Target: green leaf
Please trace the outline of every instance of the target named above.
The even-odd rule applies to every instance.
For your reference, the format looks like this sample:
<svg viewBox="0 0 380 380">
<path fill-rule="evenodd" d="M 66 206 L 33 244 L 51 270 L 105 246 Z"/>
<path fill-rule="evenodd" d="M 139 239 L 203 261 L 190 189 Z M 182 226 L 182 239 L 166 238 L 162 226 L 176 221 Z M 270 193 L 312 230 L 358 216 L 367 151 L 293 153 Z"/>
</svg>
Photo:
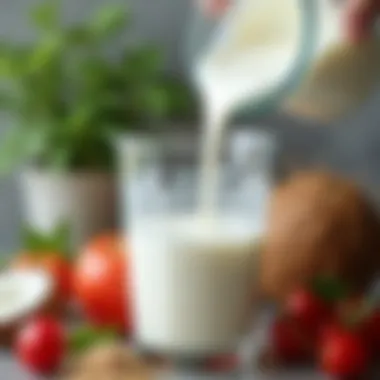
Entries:
<svg viewBox="0 0 380 380">
<path fill-rule="evenodd" d="M 134 79 L 138 81 L 142 80 L 144 81 L 151 80 L 152 76 L 156 79 L 158 79 L 162 66 L 163 61 L 161 52 L 155 47 L 151 46 L 140 46 L 132 51 L 128 51 L 124 54 L 123 61 L 123 74 L 129 78 Z"/>
<path fill-rule="evenodd" d="M 95 36 L 99 39 L 110 37 L 120 31 L 126 26 L 128 19 L 128 14 L 124 8 L 120 7 L 112 7 L 106 6 L 99 10 L 94 16 L 89 25 L 89 28 Z"/>
<path fill-rule="evenodd" d="M 54 251 L 68 255 L 70 251 L 70 245 L 71 231 L 70 224 L 67 222 L 62 222 L 57 225 L 57 226 L 53 232 L 53 233 L 50 240 L 50 244 L 53 249 L 54 247 Z"/>
<path fill-rule="evenodd" d="M 13 71 L 12 68 L 12 62 L 9 61 L 9 60 L 2 57 L 0 57 L 0 77 L 2 78 L 6 78 L 12 76 Z"/>
<path fill-rule="evenodd" d="M 14 46 L 8 46 L 3 44 L 0 49 L 0 77 L 3 79 L 11 79 L 16 82 L 20 81 L 25 73 L 31 54 L 31 49 L 27 47 L 18 45 Z"/>
<path fill-rule="evenodd" d="M 45 1 L 33 7 L 30 13 L 31 19 L 35 26 L 42 30 L 47 31 L 51 31 L 56 29 L 59 25 L 59 1 L 53 0 L 45 0 Z"/>
<path fill-rule="evenodd" d="M 75 148 L 71 142 L 70 147 L 60 146 L 55 146 L 53 150 L 49 155 L 49 166 L 54 170 L 58 172 L 64 171 L 66 169 L 70 167 L 71 167 L 72 157 L 73 154 L 72 151 Z"/>
<path fill-rule="evenodd" d="M 43 41 L 35 47 L 28 62 L 28 72 L 31 73 L 38 71 L 45 70 L 47 66 L 58 59 L 62 52 L 64 44 L 63 40 L 61 36 L 51 36 L 51 37 Z M 45 76 L 47 73 L 44 71 Z"/>
<path fill-rule="evenodd" d="M 32 254 L 34 253 L 39 254 L 45 251 L 47 246 L 46 241 L 46 237 L 38 231 L 34 229 L 29 226 L 24 226 L 23 229 L 22 234 L 23 248 Z"/>
<path fill-rule="evenodd" d="M 97 110 L 94 106 L 94 102 L 87 102 L 89 103 L 81 102 L 77 106 L 73 108 L 72 113 L 67 121 L 68 132 L 72 137 L 79 136 L 83 136 L 86 132 L 86 128 L 94 119 Z"/>
<path fill-rule="evenodd" d="M 100 343 L 106 343 L 113 342 L 117 340 L 118 335 L 116 331 L 112 329 L 98 329 L 89 326 L 85 326 L 78 329 L 74 331 L 71 335 L 69 339 L 69 349 L 72 353 L 77 354 L 82 352 L 86 350 L 91 347 Z"/>
<path fill-rule="evenodd" d="M 103 97 L 105 90 L 109 90 L 111 78 L 114 70 L 110 63 L 104 59 L 99 57 L 95 58 L 94 57 L 90 57 L 81 61 L 76 67 L 78 71 L 76 75 L 79 75 L 81 78 L 81 95 L 80 100 L 86 103 L 90 103 L 94 104 L 94 98 L 98 96 Z"/>
<path fill-rule="evenodd" d="M 155 119 L 163 117 L 166 115 L 168 108 L 168 97 L 165 88 L 158 86 L 153 86 L 143 90 L 138 99 L 141 105 L 142 110 L 146 109 L 144 110 L 147 116 Z"/>
<path fill-rule="evenodd" d="M 343 299 L 347 297 L 350 292 L 347 286 L 337 279 L 329 276 L 323 276 L 325 277 L 320 277 L 313 281 L 312 286 L 314 293 L 323 299 L 328 302 L 335 302 Z"/>
<path fill-rule="evenodd" d="M 76 26 L 69 28 L 66 32 L 65 38 L 66 42 L 69 46 L 79 47 L 83 47 L 85 48 L 92 45 L 93 41 L 94 43 L 93 34 L 84 26 L 80 25 L 76 25 Z"/>
<path fill-rule="evenodd" d="M 9 130 L 1 141 L 0 146 L 0 175 L 8 174 L 16 167 L 22 164 L 32 157 L 38 155 L 44 145 L 45 134 L 43 130 L 26 129 L 19 127 L 14 127 Z"/>
<path fill-rule="evenodd" d="M 26 250 L 32 254 L 40 255 L 42 256 L 46 253 L 52 253 L 60 255 L 67 259 L 70 251 L 70 228 L 68 223 L 62 223 L 64 222 L 58 224 L 54 230 L 49 233 L 42 232 L 36 229 L 29 226 L 24 226 L 22 235 L 23 237 L 23 245 Z"/>
<path fill-rule="evenodd" d="M 6 78 L 12 75 L 13 70 L 12 69 L 14 57 L 12 48 L 3 42 L 0 45 L 0 77 L 2 78 Z"/>
<path fill-rule="evenodd" d="M 2 109 L 13 110 L 16 100 L 15 98 L 5 91 L 1 92 L 0 90 L 0 109 Z"/>
<path fill-rule="evenodd" d="M 188 118 L 193 117 L 194 113 L 197 108 L 195 97 L 190 87 L 179 81 L 172 78 L 165 78 L 164 85 L 167 91 L 168 101 L 168 116 L 172 118 Z"/>
</svg>

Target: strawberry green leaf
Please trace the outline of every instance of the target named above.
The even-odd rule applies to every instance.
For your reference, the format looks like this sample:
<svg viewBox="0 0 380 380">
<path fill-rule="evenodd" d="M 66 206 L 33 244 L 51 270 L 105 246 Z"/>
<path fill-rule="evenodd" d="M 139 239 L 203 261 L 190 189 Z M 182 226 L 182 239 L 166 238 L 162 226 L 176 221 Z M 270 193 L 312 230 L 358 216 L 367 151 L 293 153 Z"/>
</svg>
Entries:
<svg viewBox="0 0 380 380">
<path fill-rule="evenodd" d="M 80 353 L 95 345 L 102 343 L 107 343 L 116 341 L 118 337 L 117 331 L 110 329 L 99 329 L 89 326 L 84 326 L 74 331 L 69 338 L 69 348 L 71 353 L 76 354 Z"/>
<path fill-rule="evenodd" d="M 314 280 L 312 284 L 312 289 L 314 293 L 322 299 L 328 302 L 332 302 L 332 303 L 345 298 L 349 295 L 349 290 L 347 286 L 337 279 L 329 276 L 323 276 L 325 277 L 320 277 Z"/>
<path fill-rule="evenodd" d="M 34 229 L 27 225 L 26 224 L 23 228 L 22 235 L 23 245 L 24 249 L 28 251 L 28 253 L 33 254 L 39 254 L 47 250 L 46 238 L 38 231 Z"/>
<path fill-rule="evenodd" d="M 63 223 L 58 224 L 56 228 L 51 237 L 51 241 L 50 242 L 52 247 L 54 247 L 54 250 L 63 254 L 68 255 L 70 251 L 70 238 L 71 234 L 70 227 L 68 223 L 63 222 Z"/>
<path fill-rule="evenodd" d="M 23 230 L 23 241 L 24 249 L 30 254 L 43 255 L 47 253 L 51 254 L 52 253 L 68 257 L 70 252 L 70 229 L 68 223 L 59 223 L 54 230 L 49 233 L 42 232 L 29 226 L 25 226 Z"/>
</svg>

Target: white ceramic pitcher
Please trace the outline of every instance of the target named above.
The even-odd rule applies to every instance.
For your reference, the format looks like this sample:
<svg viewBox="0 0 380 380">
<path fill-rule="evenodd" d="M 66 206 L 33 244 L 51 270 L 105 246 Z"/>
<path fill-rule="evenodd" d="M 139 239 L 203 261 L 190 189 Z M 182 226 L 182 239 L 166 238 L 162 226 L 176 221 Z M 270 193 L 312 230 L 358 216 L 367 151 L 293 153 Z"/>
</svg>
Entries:
<svg viewBox="0 0 380 380">
<path fill-rule="evenodd" d="M 227 64 L 240 59 L 247 51 L 258 52 L 269 44 L 282 44 L 281 39 L 291 23 L 297 32 L 287 42 L 291 59 L 275 62 L 278 66 L 276 74 L 260 91 L 245 96 L 235 108 L 236 112 L 249 112 L 251 116 L 278 108 L 282 108 L 293 115 L 312 118 L 321 121 L 328 122 L 348 116 L 364 104 L 377 88 L 380 81 L 380 39 L 374 35 L 366 41 L 357 45 L 353 45 L 347 42 L 341 33 L 343 2 L 334 0 L 234 0 L 226 15 L 215 25 L 210 25 L 200 14 L 195 17 L 190 34 L 187 58 L 194 76 L 198 82 L 200 65 L 211 58 L 215 67 L 226 68 Z"/>
</svg>

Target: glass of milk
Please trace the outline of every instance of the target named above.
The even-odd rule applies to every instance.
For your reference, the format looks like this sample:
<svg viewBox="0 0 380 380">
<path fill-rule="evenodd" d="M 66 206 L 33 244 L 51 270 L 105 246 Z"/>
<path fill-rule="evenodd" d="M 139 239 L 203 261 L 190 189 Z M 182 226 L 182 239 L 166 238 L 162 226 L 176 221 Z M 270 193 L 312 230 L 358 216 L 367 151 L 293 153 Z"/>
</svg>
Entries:
<svg viewBox="0 0 380 380">
<path fill-rule="evenodd" d="M 274 141 L 268 133 L 252 131 L 246 132 L 232 132 L 226 135 L 221 150 L 218 178 L 212 210 L 202 208 L 199 199 L 200 188 L 209 185 L 206 177 L 199 177 L 208 170 L 200 170 L 200 145 L 193 136 L 182 134 L 136 135 L 119 139 L 120 185 L 125 221 L 125 231 L 130 249 L 134 298 L 135 338 L 139 347 L 151 353 L 156 353 L 180 360 L 198 360 L 218 354 L 235 352 L 244 337 L 249 331 L 256 312 L 256 302 L 261 237 L 265 228 L 266 205 L 270 189 L 274 148 Z"/>
</svg>

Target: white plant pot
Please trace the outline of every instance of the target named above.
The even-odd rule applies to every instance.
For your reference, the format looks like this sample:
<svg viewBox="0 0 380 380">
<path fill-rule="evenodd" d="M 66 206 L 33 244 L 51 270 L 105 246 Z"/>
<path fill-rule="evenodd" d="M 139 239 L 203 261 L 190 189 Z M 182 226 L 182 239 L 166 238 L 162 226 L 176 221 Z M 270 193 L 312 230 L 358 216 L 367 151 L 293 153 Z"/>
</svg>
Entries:
<svg viewBox="0 0 380 380">
<path fill-rule="evenodd" d="M 59 223 L 69 222 L 72 234 L 72 243 L 76 246 L 84 244 L 96 234 L 115 228 L 116 222 L 116 182 L 113 175 L 102 173 L 71 173 L 63 174 L 34 170 L 29 170 L 21 174 L 20 181 L 25 221 L 28 225 L 39 230 L 48 232 L 55 228 Z"/>
</svg>

